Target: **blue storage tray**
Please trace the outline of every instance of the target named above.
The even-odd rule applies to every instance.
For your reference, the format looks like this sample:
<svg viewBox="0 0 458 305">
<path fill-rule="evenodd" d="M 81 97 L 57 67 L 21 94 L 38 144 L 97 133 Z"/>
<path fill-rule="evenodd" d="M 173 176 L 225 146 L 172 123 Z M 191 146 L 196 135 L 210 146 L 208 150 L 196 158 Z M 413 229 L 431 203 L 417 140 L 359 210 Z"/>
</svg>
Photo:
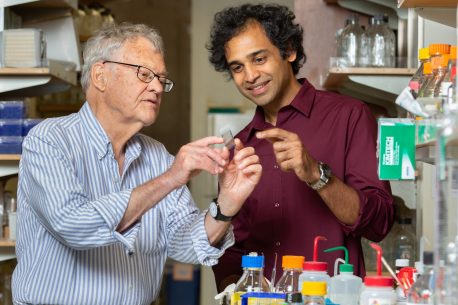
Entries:
<svg viewBox="0 0 458 305">
<path fill-rule="evenodd" d="M 21 154 L 22 152 L 22 137 L 11 136 L 7 136 L 5 137 L 0 137 L 0 154 Z"/>
<path fill-rule="evenodd" d="M 0 136 L 22 136 L 22 131 L 23 133 L 22 126 L 22 120 L 20 119 L 0 119 Z"/>
<path fill-rule="evenodd" d="M 42 119 L 38 119 L 38 118 L 36 119 L 24 119 L 22 122 L 22 136 L 27 136 L 27 135 L 31 129 L 44 120 Z"/>
<path fill-rule="evenodd" d="M 24 102 L 20 101 L 0 101 L 0 119 L 21 119 L 25 117 L 25 107 Z"/>
</svg>

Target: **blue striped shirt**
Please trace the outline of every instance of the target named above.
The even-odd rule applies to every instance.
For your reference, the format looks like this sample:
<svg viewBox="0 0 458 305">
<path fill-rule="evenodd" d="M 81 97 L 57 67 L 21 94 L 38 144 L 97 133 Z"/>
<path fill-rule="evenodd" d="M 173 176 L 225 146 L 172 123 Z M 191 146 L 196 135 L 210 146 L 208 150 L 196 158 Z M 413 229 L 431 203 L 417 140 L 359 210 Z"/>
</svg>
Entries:
<svg viewBox="0 0 458 305">
<path fill-rule="evenodd" d="M 49 119 L 35 127 L 24 140 L 22 157 L 19 168 L 17 233 L 16 251 L 18 263 L 13 275 L 13 297 L 15 304 L 110 304 L 150 304 L 158 294 L 165 262 L 167 257 L 183 262 L 215 265 L 225 249 L 234 243 L 232 230 L 228 231 L 217 249 L 209 244 L 204 225 L 205 211 L 200 212 L 193 201 L 186 185 L 175 189 L 150 210 L 129 230 L 120 234 L 115 230 L 125 211 L 133 188 L 164 173 L 171 165 L 174 159 L 159 142 L 140 134 L 135 135 L 127 142 L 123 172 L 120 176 L 109 139 L 86 102 L 79 112 L 65 117 Z"/>
</svg>

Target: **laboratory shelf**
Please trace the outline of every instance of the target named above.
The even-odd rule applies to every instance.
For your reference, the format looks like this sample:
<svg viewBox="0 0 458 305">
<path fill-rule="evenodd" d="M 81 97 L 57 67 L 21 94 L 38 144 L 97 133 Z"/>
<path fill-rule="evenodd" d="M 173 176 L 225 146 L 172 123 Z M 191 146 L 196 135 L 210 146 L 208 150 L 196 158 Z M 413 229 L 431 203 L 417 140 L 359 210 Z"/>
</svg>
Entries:
<svg viewBox="0 0 458 305">
<path fill-rule="evenodd" d="M 403 8 L 427 7 L 445 7 L 449 8 L 456 7 L 458 3 L 458 0 L 398 0 L 398 7 Z"/>
</svg>

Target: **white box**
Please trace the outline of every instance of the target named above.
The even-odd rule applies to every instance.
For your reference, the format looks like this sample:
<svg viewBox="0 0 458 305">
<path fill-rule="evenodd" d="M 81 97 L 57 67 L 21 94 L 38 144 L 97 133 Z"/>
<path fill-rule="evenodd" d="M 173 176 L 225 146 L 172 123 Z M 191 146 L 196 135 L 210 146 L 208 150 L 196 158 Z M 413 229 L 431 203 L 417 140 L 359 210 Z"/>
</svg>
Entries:
<svg viewBox="0 0 458 305">
<path fill-rule="evenodd" d="M 2 55 L 2 66 L 7 67 L 26 68 L 41 67 L 45 61 L 46 57 L 46 44 L 43 31 L 39 29 L 15 29 L 5 30 L 1 32 L 1 43 L 2 51 L 0 52 Z"/>
</svg>

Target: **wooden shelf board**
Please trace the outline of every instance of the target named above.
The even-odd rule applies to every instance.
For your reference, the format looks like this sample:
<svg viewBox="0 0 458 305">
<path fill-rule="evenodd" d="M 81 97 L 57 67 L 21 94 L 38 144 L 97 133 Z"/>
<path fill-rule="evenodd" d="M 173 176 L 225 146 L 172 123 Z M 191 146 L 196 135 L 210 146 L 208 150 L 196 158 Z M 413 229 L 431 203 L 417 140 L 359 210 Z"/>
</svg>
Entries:
<svg viewBox="0 0 458 305">
<path fill-rule="evenodd" d="M 16 243 L 14 240 L 2 239 L 0 239 L 0 247 L 15 247 Z"/>
<path fill-rule="evenodd" d="M 403 8 L 427 7 L 439 7 L 456 8 L 458 3 L 458 0 L 398 0 L 398 7 Z"/>
<path fill-rule="evenodd" d="M 0 154 L 0 161 L 19 161 L 21 157 L 21 155 L 17 154 Z"/>
<path fill-rule="evenodd" d="M 21 7 L 30 8 L 71 8 L 75 9 L 77 8 L 77 4 L 78 2 L 74 0 L 5 0 L 4 6 L 7 7 L 16 7 L 23 8 Z"/>
</svg>

